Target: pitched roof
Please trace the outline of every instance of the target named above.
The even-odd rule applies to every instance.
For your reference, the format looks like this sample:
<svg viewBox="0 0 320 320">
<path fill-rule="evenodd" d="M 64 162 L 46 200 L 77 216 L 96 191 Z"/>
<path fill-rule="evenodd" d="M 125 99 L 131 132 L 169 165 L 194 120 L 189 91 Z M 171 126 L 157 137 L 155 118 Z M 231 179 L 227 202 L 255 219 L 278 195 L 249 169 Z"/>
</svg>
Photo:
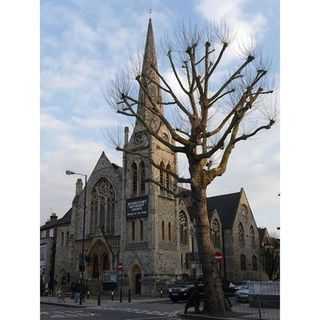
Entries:
<svg viewBox="0 0 320 320">
<path fill-rule="evenodd" d="M 207 198 L 207 204 L 209 216 L 210 218 L 215 208 L 217 210 L 222 223 L 224 229 L 228 229 L 232 228 L 233 224 L 235 218 L 239 203 L 241 194 L 241 191 L 239 192 L 215 196 Z"/>
<path fill-rule="evenodd" d="M 40 227 L 41 232 L 43 230 L 46 230 L 60 225 L 64 225 L 69 224 L 71 223 L 72 209 L 71 207 L 64 215 L 62 218 L 55 220 L 50 220 L 48 221 L 43 225 Z"/>
</svg>

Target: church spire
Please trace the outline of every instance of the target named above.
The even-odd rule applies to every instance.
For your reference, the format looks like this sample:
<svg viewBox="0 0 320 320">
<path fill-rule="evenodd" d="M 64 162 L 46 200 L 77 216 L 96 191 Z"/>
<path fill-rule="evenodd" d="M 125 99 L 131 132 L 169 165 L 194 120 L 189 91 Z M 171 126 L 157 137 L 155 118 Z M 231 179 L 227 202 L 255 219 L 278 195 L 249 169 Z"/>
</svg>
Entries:
<svg viewBox="0 0 320 320">
<path fill-rule="evenodd" d="M 157 61 L 155 45 L 154 38 L 153 28 L 152 24 L 152 20 L 153 19 L 149 18 L 147 34 L 146 39 L 144 55 L 143 61 L 142 74 L 146 73 L 147 74 L 151 72 L 151 65 L 154 65 L 157 69 Z"/>
<path fill-rule="evenodd" d="M 152 98 L 153 103 L 162 111 L 160 91 L 158 87 L 152 82 L 160 83 L 160 79 L 154 69 L 158 70 L 157 58 L 155 44 L 152 22 L 152 18 L 149 18 L 145 47 L 142 69 L 142 79 L 147 87 L 149 94 Z M 141 88 L 139 94 L 139 99 L 138 112 L 145 120 L 145 121 L 150 123 L 151 119 L 155 117 L 150 111 L 146 110 L 145 106 L 152 107 L 152 104 L 144 93 Z M 152 81 L 149 80 L 152 79 Z"/>
</svg>

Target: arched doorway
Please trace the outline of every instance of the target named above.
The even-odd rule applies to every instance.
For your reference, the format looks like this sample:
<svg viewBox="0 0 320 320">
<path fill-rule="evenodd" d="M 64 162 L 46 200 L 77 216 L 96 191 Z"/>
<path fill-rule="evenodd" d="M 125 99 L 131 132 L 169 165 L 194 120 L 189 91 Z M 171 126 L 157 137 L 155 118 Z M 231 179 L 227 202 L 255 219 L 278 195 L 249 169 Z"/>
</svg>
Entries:
<svg viewBox="0 0 320 320">
<path fill-rule="evenodd" d="M 134 265 L 132 269 L 131 278 L 132 282 L 133 292 L 135 295 L 141 295 L 142 289 L 141 283 L 142 281 L 142 273 L 140 268 L 138 265 Z"/>
<path fill-rule="evenodd" d="M 111 271 L 110 256 L 110 254 L 105 244 L 100 240 L 99 240 L 94 243 L 94 244 L 89 251 L 89 258 L 90 264 L 88 269 L 89 273 L 89 277 L 93 280 L 103 280 L 103 276 L 105 271 Z"/>
</svg>

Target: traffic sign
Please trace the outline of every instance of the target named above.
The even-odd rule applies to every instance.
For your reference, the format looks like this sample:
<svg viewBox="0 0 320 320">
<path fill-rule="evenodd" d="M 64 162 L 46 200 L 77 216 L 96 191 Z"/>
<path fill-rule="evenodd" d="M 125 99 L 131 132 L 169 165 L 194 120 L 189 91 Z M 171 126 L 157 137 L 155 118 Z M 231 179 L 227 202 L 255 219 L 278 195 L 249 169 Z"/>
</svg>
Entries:
<svg viewBox="0 0 320 320">
<path fill-rule="evenodd" d="M 215 252 L 214 256 L 216 260 L 223 260 L 223 254 L 220 252 Z"/>
</svg>

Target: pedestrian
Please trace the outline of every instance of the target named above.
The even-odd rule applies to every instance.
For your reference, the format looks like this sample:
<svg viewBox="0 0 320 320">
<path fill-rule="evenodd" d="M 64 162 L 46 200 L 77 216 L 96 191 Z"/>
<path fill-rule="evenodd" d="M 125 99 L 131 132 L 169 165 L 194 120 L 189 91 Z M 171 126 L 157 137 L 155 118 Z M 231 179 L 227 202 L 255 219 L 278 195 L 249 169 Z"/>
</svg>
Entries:
<svg viewBox="0 0 320 320">
<path fill-rule="evenodd" d="M 79 282 L 75 284 L 74 289 L 74 295 L 75 303 L 78 303 L 80 299 L 80 280 Z"/>
<path fill-rule="evenodd" d="M 193 288 L 190 289 L 191 291 L 187 302 L 185 306 L 184 312 L 185 314 L 187 313 L 189 308 L 192 307 L 194 307 L 195 311 L 195 313 L 200 313 L 199 306 L 200 308 L 200 292 L 199 287 L 197 282 L 196 282 Z"/>
<path fill-rule="evenodd" d="M 57 291 L 57 296 L 58 302 L 62 302 L 65 303 L 65 299 L 64 292 L 62 287 L 59 287 Z"/>
</svg>

